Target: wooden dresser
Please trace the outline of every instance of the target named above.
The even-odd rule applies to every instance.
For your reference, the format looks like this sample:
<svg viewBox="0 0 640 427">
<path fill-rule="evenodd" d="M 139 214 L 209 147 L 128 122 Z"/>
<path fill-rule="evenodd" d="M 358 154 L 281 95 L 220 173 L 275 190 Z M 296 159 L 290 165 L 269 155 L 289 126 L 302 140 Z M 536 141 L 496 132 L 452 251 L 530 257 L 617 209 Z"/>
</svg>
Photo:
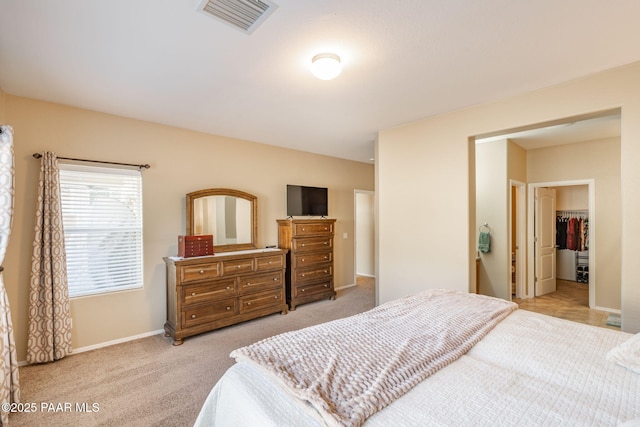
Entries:
<svg viewBox="0 0 640 427">
<path fill-rule="evenodd" d="M 285 296 L 285 284 L 286 250 L 278 249 L 258 249 L 236 252 L 224 252 L 210 256 L 190 258 L 170 257 L 164 258 L 167 274 L 167 320 L 164 326 L 166 336 L 172 336 L 174 345 L 181 345 L 184 338 L 240 322 L 278 312 L 286 314 L 288 309 Z"/>
<path fill-rule="evenodd" d="M 333 244 L 335 219 L 286 219 L 277 221 L 279 230 L 278 234 L 279 248 L 290 249 L 287 258 L 286 287 L 286 297 L 290 310 L 295 310 L 297 305 L 325 298 L 335 299 L 333 271 Z"/>
</svg>

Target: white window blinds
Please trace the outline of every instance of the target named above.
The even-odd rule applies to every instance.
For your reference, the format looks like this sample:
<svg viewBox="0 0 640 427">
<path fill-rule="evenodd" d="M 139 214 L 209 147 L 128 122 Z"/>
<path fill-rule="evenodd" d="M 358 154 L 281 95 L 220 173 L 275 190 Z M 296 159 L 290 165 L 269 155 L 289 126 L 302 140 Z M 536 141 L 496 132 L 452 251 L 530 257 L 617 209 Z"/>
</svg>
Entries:
<svg viewBox="0 0 640 427">
<path fill-rule="evenodd" d="M 137 170 L 99 167 L 60 163 L 60 182 L 69 292 L 69 297 L 75 297 L 142 287 L 142 191 L 141 172 Z"/>
</svg>

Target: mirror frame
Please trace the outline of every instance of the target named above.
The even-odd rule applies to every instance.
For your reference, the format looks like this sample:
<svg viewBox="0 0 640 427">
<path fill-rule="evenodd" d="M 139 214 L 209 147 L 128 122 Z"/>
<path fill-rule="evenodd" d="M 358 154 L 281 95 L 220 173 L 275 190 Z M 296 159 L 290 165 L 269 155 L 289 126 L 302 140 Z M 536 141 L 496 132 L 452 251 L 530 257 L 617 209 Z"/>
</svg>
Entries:
<svg viewBox="0 0 640 427">
<path fill-rule="evenodd" d="M 249 193 L 237 190 L 224 188 L 213 188 L 209 189 L 200 190 L 186 194 L 186 235 L 193 235 L 194 224 L 193 213 L 193 205 L 195 200 L 199 198 L 211 196 L 231 196 L 247 200 L 251 203 L 251 213 L 252 217 L 251 232 L 251 243 L 246 243 L 219 245 L 214 245 L 214 253 L 219 252 L 226 252 L 244 250 L 256 249 L 257 241 L 257 197 Z"/>
</svg>

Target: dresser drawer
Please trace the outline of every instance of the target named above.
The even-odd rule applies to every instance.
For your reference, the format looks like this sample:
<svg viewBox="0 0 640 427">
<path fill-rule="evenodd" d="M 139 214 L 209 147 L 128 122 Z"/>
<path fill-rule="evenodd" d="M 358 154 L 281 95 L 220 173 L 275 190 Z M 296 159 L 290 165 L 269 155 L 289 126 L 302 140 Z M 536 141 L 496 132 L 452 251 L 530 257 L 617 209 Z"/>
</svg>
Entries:
<svg viewBox="0 0 640 427">
<path fill-rule="evenodd" d="M 321 263 L 332 262 L 332 254 L 333 254 L 331 250 L 326 250 L 322 252 L 302 253 L 296 253 L 293 258 L 293 264 L 294 268 L 298 268 L 312 265 Z"/>
<path fill-rule="evenodd" d="M 332 264 L 324 264 L 320 265 L 316 265 L 304 268 L 297 268 L 294 273 L 296 283 L 301 284 L 324 279 L 328 279 L 332 277 L 333 273 L 332 268 L 333 268 Z"/>
<path fill-rule="evenodd" d="M 254 271 L 255 262 L 255 258 L 244 258 L 232 260 L 222 261 L 222 267 L 223 275 L 233 275 L 237 274 L 250 273 Z"/>
<path fill-rule="evenodd" d="M 246 295 L 239 298 L 240 302 L 240 313 L 244 313 L 252 311 L 285 304 L 284 295 L 284 291 L 282 287 L 278 289 Z"/>
<path fill-rule="evenodd" d="M 282 271 L 276 271 L 271 273 L 266 274 L 242 277 L 240 280 L 240 292 L 242 295 L 253 292 L 257 292 L 270 289 L 279 288 L 283 287 L 283 275 Z"/>
<path fill-rule="evenodd" d="M 214 279 L 220 276 L 220 264 L 217 262 L 203 264 L 197 264 L 181 266 L 179 268 L 179 275 L 181 283 L 186 283 L 210 279 Z"/>
<path fill-rule="evenodd" d="M 186 308 L 182 311 L 182 325 L 185 327 L 189 327 L 233 316 L 238 313 L 237 298 L 231 298 L 198 305 L 190 306 Z"/>
<path fill-rule="evenodd" d="M 320 250 L 328 250 L 332 248 L 333 237 L 311 237 L 309 238 L 297 238 L 293 239 L 292 244 L 292 248 L 294 252 L 304 252 Z"/>
<path fill-rule="evenodd" d="M 301 298 L 323 293 L 328 292 L 332 292 L 333 288 L 332 281 L 328 279 L 328 281 L 304 285 L 300 284 L 296 287 L 292 289 L 293 295 L 296 298 Z"/>
<path fill-rule="evenodd" d="M 302 223 L 293 223 L 293 236 L 296 237 L 300 236 L 323 235 L 334 235 L 333 227 L 334 223 L 332 222 L 324 222 Z"/>
<path fill-rule="evenodd" d="M 265 271 L 284 268 L 284 256 L 280 255 L 276 255 L 278 256 L 273 256 L 257 258 L 257 271 Z"/>
<path fill-rule="evenodd" d="M 181 287 L 182 295 L 181 299 L 182 303 L 186 305 L 207 302 L 222 298 L 229 298 L 237 295 L 237 278 L 230 278 L 232 279 L 220 280 L 212 282 L 187 285 Z"/>
<path fill-rule="evenodd" d="M 264 250 L 258 249 L 236 252 L 222 252 L 218 254 L 199 258 L 165 257 L 167 280 L 166 305 L 167 319 L 164 325 L 165 334 L 172 337 L 174 346 L 182 344 L 183 339 L 194 335 L 279 312 L 286 314 L 288 310 L 286 288 L 288 277 L 285 273 L 289 260 L 287 256 L 288 250 L 282 249 Z"/>
</svg>

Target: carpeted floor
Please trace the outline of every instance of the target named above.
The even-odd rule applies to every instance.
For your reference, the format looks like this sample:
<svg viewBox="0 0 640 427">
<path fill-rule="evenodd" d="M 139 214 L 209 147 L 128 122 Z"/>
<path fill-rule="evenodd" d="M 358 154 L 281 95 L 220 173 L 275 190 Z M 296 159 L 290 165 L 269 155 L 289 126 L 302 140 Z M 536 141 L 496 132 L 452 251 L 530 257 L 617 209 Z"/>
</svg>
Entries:
<svg viewBox="0 0 640 427">
<path fill-rule="evenodd" d="M 74 355 L 53 363 L 20 368 L 21 402 L 36 411 L 29 413 L 14 413 L 10 415 L 10 426 L 192 426 L 201 406 L 213 385 L 233 362 L 228 356 L 232 350 L 272 335 L 355 314 L 373 308 L 375 299 L 373 279 L 360 278 L 358 286 L 339 290 L 335 301 L 324 300 L 302 305 L 285 315 L 276 314 L 186 339 L 182 346 L 172 346 L 171 339 L 159 335 Z"/>
</svg>

